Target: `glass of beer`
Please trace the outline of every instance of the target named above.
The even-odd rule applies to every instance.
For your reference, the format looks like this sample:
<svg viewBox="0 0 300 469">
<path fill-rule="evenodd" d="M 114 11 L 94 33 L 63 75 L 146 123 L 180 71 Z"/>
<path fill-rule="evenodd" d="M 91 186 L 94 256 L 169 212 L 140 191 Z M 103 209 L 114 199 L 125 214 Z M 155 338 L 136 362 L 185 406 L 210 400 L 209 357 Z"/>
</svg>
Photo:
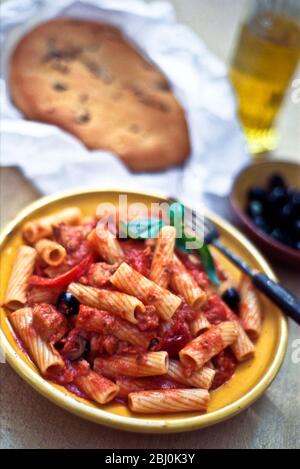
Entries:
<svg viewBox="0 0 300 469">
<path fill-rule="evenodd" d="M 252 152 L 254 156 L 273 149 L 277 146 L 277 133 L 274 127 L 275 120 L 292 77 L 296 69 L 300 56 L 300 0 L 251 0 L 248 15 L 240 30 L 240 35 L 233 55 L 229 74 L 237 95 L 239 116 Z"/>
</svg>

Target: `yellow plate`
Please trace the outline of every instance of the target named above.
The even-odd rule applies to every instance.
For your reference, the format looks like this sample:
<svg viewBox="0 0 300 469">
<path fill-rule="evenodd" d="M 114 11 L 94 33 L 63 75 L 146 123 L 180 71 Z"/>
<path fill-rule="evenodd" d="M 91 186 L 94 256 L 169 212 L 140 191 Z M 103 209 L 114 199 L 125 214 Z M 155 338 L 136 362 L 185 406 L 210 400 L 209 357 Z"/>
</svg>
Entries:
<svg viewBox="0 0 300 469">
<path fill-rule="evenodd" d="M 5 310 L 1 308 L 1 340 L 7 360 L 18 373 L 23 378 L 40 393 L 56 404 L 79 416 L 100 424 L 129 431 L 161 433 L 176 432 L 193 430 L 215 424 L 233 416 L 249 406 L 265 391 L 277 374 L 284 358 L 288 336 L 287 321 L 280 311 L 266 298 L 261 297 L 264 315 L 262 334 L 256 344 L 256 359 L 239 365 L 232 379 L 212 394 L 207 414 L 200 415 L 195 412 L 188 413 L 157 415 L 139 415 L 131 413 L 125 405 L 115 404 L 100 407 L 88 401 L 75 396 L 62 387 L 42 378 L 33 364 L 17 344 L 7 319 Z M 56 196 L 46 197 L 35 202 L 21 212 L 2 232 L 0 242 L 2 262 L 1 266 L 1 300 L 3 298 L 11 268 L 17 248 L 21 243 L 20 229 L 24 221 L 41 216 L 72 205 L 78 205 L 86 215 L 91 214 L 99 202 L 117 203 L 119 194 L 124 193 L 116 190 L 104 191 L 90 190 L 88 191 L 67 193 Z M 221 233 L 224 244 L 232 249 L 253 267 L 264 272 L 274 279 L 274 273 L 261 255 L 245 237 L 229 224 L 214 214 L 207 212 L 206 214 L 217 226 Z M 128 196 L 128 203 L 142 202 L 147 204 L 166 201 L 161 197 L 149 194 L 126 192 Z M 240 274 L 225 258 L 218 254 L 224 266 L 237 280 Z"/>
</svg>

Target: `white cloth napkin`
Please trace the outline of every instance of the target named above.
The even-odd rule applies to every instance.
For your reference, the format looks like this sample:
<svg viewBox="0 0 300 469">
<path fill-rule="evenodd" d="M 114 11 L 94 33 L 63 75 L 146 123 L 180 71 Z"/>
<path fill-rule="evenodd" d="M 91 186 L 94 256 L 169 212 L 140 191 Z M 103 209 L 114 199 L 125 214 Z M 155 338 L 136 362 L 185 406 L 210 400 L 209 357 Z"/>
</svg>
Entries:
<svg viewBox="0 0 300 469">
<path fill-rule="evenodd" d="M 10 0 L 2 6 L 2 14 L 0 42 L 3 53 L 1 67 L 1 130 L 2 136 L 1 165 L 6 166 L 18 166 L 41 192 L 47 194 L 66 189 L 90 186 L 100 188 L 116 187 L 147 190 L 175 196 L 198 204 L 205 192 L 220 195 L 227 195 L 234 174 L 248 159 L 246 145 L 236 117 L 236 109 L 232 90 L 226 76 L 226 67 L 206 47 L 204 43 L 187 27 L 177 23 L 172 6 L 165 2 L 146 3 L 141 0 L 61 0 L 57 1 L 47 0 Z M 190 158 L 184 166 L 170 169 L 159 173 L 132 174 L 114 154 L 104 151 L 89 151 L 74 137 L 55 126 L 25 120 L 10 100 L 7 76 L 9 59 L 15 45 L 25 33 L 37 24 L 56 16 L 67 16 L 106 21 L 120 27 L 127 37 L 158 65 L 171 82 L 175 93 L 185 110 L 188 123 L 192 148 Z"/>
</svg>

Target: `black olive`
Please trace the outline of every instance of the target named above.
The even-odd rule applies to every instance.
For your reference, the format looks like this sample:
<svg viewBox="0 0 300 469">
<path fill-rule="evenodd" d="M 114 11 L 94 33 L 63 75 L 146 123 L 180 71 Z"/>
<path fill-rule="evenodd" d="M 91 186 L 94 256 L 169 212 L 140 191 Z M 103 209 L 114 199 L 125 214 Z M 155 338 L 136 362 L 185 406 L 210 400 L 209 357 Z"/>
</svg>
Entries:
<svg viewBox="0 0 300 469">
<path fill-rule="evenodd" d="M 293 216 L 293 207 L 291 203 L 289 202 L 283 206 L 279 213 L 280 220 L 282 224 L 286 224 L 286 223 L 290 222 Z"/>
<path fill-rule="evenodd" d="M 86 339 L 82 338 L 81 336 L 77 336 L 76 340 L 77 342 L 77 348 L 73 350 L 64 355 L 71 361 L 76 360 L 79 358 L 86 352 L 87 348 L 87 343 Z"/>
<path fill-rule="evenodd" d="M 286 188 L 286 184 L 283 178 L 280 174 L 275 173 L 275 174 L 272 175 L 269 180 L 268 185 L 269 190 L 271 190 L 277 187 L 281 187 Z"/>
<path fill-rule="evenodd" d="M 293 213 L 295 216 L 300 217 L 300 192 L 296 192 L 292 195 L 291 200 L 291 201 L 293 208 Z"/>
<path fill-rule="evenodd" d="M 149 343 L 148 348 L 148 350 L 152 350 L 154 348 L 159 344 L 159 339 L 157 338 L 152 338 Z"/>
<path fill-rule="evenodd" d="M 298 241 L 294 244 L 294 248 L 300 251 L 300 241 Z"/>
<path fill-rule="evenodd" d="M 261 202 L 257 200 L 254 200 L 250 202 L 248 206 L 248 214 L 252 217 L 254 217 L 262 214 L 263 212 L 263 206 Z"/>
<path fill-rule="evenodd" d="M 296 195 L 297 191 L 292 187 L 288 187 L 287 190 L 288 195 L 290 199 L 290 201 L 291 201 L 295 193 Z"/>
<path fill-rule="evenodd" d="M 271 233 L 271 237 L 277 241 L 278 241 L 287 245 L 291 245 L 292 243 L 292 241 L 288 233 L 279 228 L 275 228 Z"/>
<path fill-rule="evenodd" d="M 270 227 L 268 223 L 263 216 L 259 215 L 254 217 L 253 218 L 253 223 L 261 230 L 267 233 L 269 233 L 270 229 Z"/>
<path fill-rule="evenodd" d="M 90 342 L 86 340 L 85 342 L 85 346 L 84 351 L 82 356 L 87 359 L 89 354 L 90 354 L 91 351 Z"/>
<path fill-rule="evenodd" d="M 288 201 L 288 197 L 287 192 L 285 188 L 280 186 L 277 186 L 269 193 L 268 198 L 268 205 L 269 205 L 271 209 L 275 209 L 275 210 L 281 207 Z"/>
<path fill-rule="evenodd" d="M 266 199 L 267 194 L 265 189 L 259 186 L 252 186 L 248 192 L 248 199 L 251 201 L 255 201 L 253 200 L 259 201 L 263 203 Z"/>
<path fill-rule="evenodd" d="M 295 235 L 295 237 L 299 239 L 300 241 L 300 219 L 299 219 L 294 223 L 293 230 L 293 231 Z"/>
<path fill-rule="evenodd" d="M 59 295 L 59 296 L 57 300 L 56 306 L 58 310 L 59 311 L 63 314 L 67 316 L 74 315 L 78 314 L 80 304 L 76 297 L 75 297 L 69 292 L 64 292 Z"/>
<path fill-rule="evenodd" d="M 233 310 L 237 310 L 239 306 L 240 302 L 240 296 L 238 292 L 235 288 L 231 287 L 229 288 L 223 292 L 222 297 L 223 301 Z"/>
</svg>

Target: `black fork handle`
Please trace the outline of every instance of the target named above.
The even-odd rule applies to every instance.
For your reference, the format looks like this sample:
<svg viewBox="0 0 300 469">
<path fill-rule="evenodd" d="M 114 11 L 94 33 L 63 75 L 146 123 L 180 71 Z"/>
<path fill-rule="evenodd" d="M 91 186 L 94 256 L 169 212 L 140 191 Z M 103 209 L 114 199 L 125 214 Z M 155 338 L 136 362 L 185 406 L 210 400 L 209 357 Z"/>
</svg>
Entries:
<svg viewBox="0 0 300 469">
<path fill-rule="evenodd" d="M 276 282 L 270 279 L 266 274 L 262 273 L 256 273 L 252 278 L 253 284 L 269 298 L 289 316 L 296 322 L 300 325 L 300 300 L 282 286 Z"/>
<path fill-rule="evenodd" d="M 296 322 L 300 325 L 300 300 L 294 295 L 286 289 L 283 286 L 272 280 L 264 273 L 257 273 L 250 268 L 242 259 L 226 247 L 217 239 L 212 241 L 212 244 L 236 265 L 241 270 L 251 277 L 253 284 Z"/>
<path fill-rule="evenodd" d="M 281 285 L 271 279 L 265 274 L 256 272 L 243 260 L 220 242 L 218 238 L 218 231 L 214 228 L 214 232 L 207 242 L 215 246 L 220 251 L 234 264 L 251 278 L 254 285 L 297 323 L 300 325 L 300 299 L 295 296 Z M 181 203 L 174 199 L 169 199 L 171 203 Z"/>
</svg>

